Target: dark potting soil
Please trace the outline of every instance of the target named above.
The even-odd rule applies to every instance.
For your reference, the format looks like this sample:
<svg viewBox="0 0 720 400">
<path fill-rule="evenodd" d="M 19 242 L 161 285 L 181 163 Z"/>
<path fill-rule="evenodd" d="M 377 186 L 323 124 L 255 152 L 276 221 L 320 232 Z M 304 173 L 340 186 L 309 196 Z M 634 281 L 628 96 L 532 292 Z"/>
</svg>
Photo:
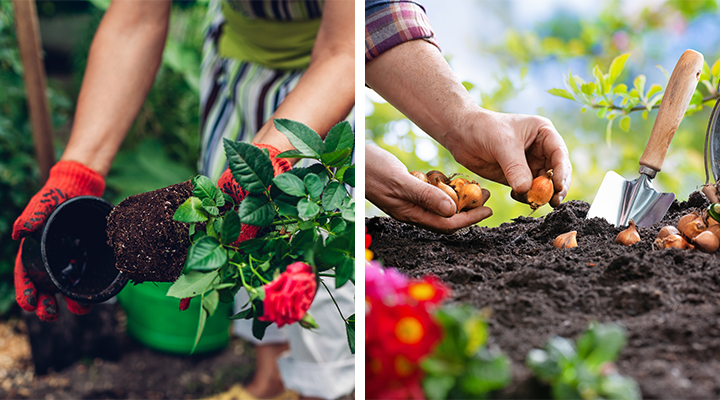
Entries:
<svg viewBox="0 0 720 400">
<path fill-rule="evenodd" d="M 143 193 L 129 197 L 116 206 L 108 217 L 107 233 L 109 245 L 113 248 L 116 259 L 116 267 L 136 283 L 145 281 L 164 282 L 174 282 L 180 276 L 190 244 L 188 236 L 188 224 L 172 220 L 176 210 L 193 192 L 191 181 L 187 181 L 149 192 Z"/>
<path fill-rule="evenodd" d="M 371 249 L 386 267 L 394 267 L 413 277 L 435 274 L 452 287 L 454 301 L 492 308 L 489 344 L 498 346 L 512 359 L 513 383 L 495 397 L 532 398 L 549 396 L 549 391 L 535 380 L 525 365 L 526 354 L 533 348 L 541 348 L 553 334 L 575 339 L 585 330 L 591 321 L 620 323 L 628 329 L 628 341 L 617 362 L 620 373 L 633 377 L 639 384 L 644 398 L 718 398 L 720 394 L 720 256 L 695 250 L 653 249 L 651 244 L 663 226 L 676 223 L 685 213 L 701 210 L 710 205 L 704 195 L 695 192 L 684 202 L 675 201 L 662 221 L 649 228 L 638 228 L 642 241 L 629 247 L 613 243 L 620 230 L 601 218 L 585 219 L 589 205 L 580 201 L 568 201 L 543 218 L 520 217 L 494 228 L 474 226 L 450 235 L 437 234 L 388 218 L 373 218 L 366 220 L 367 232 L 373 237 Z M 576 229 L 578 248 L 558 249 L 552 245 L 555 236 Z"/>
</svg>

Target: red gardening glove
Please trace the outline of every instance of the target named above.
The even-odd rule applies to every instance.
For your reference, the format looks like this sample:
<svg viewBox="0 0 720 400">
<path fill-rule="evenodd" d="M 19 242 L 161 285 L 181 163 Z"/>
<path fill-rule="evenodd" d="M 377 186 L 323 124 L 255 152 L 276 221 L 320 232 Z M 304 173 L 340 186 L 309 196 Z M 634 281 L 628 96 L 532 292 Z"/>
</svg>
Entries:
<svg viewBox="0 0 720 400">
<path fill-rule="evenodd" d="M 48 180 L 38 193 L 32 198 L 21 215 L 14 223 L 12 235 L 13 239 L 18 240 L 30 234 L 44 225 L 47 219 L 57 206 L 70 198 L 85 195 L 101 196 L 105 187 L 104 178 L 97 172 L 79 163 L 72 161 L 61 161 L 51 168 Z M 44 321 L 54 321 L 59 317 L 57 302 L 52 294 L 38 292 L 30 279 L 21 261 L 21 249 L 16 258 L 14 274 L 16 301 L 21 308 L 30 312 L 35 311 L 37 316 Z M 91 309 L 90 305 L 79 303 L 69 298 L 65 298 L 69 310 L 75 314 L 80 315 L 87 314 Z"/>
<path fill-rule="evenodd" d="M 233 177 L 229 167 L 227 168 L 218 181 L 218 185 L 222 191 L 230 196 L 234 200 L 235 204 L 239 204 L 247 195 L 246 191 L 240 187 Z M 253 144 L 257 147 L 263 149 L 268 149 L 270 158 L 272 163 L 275 175 L 276 176 L 290 170 L 292 167 L 288 160 L 276 157 L 281 151 L 271 145 L 263 144 Z M 241 232 L 237 240 L 230 245 L 236 246 L 241 242 L 256 237 L 261 228 L 256 226 L 248 225 L 243 223 L 241 226 Z M 181 299 L 179 307 L 180 311 L 184 311 L 189 308 L 190 298 Z"/>
<path fill-rule="evenodd" d="M 222 191 L 232 197 L 237 205 L 247 196 L 247 192 L 235 181 L 229 168 L 219 178 L 218 185 Z M 271 145 L 263 144 L 253 144 L 262 149 L 268 149 L 270 158 L 272 163 L 275 175 L 276 176 L 290 170 L 292 167 L 289 161 L 283 158 L 275 158 L 281 151 Z M 258 232 L 263 228 L 242 223 L 244 224 L 241 224 L 241 232 L 238 238 L 231 246 L 237 246 L 240 242 L 257 237 Z"/>
</svg>

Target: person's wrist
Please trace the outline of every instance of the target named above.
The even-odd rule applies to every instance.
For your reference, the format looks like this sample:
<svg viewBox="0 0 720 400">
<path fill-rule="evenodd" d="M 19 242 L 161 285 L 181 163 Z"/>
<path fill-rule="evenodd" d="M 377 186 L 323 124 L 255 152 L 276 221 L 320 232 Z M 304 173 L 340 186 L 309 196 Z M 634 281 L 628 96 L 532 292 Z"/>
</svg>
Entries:
<svg viewBox="0 0 720 400">
<path fill-rule="evenodd" d="M 436 140 L 453 155 L 457 154 L 457 150 L 466 148 L 468 141 L 467 135 L 479 135 L 486 131 L 487 127 L 492 125 L 496 113 L 482 108 L 474 104 L 465 108 L 455 116 L 448 119 L 448 129 Z"/>
</svg>

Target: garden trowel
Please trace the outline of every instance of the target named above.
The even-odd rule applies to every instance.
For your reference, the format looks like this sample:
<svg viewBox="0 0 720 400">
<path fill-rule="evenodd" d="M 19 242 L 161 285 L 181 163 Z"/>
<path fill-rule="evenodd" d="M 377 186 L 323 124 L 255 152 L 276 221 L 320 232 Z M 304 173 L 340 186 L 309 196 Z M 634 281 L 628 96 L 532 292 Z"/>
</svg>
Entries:
<svg viewBox="0 0 720 400">
<path fill-rule="evenodd" d="M 613 171 L 607 172 L 588 212 L 587 218 L 602 217 L 616 226 L 625 226 L 632 218 L 638 226 L 647 227 L 661 221 L 675 197 L 674 193 L 659 193 L 653 187 L 652 180 L 661 169 L 668 148 L 689 104 L 698 82 L 703 66 L 703 55 L 693 50 L 686 50 L 679 60 L 669 79 L 649 140 L 640 160 L 640 175 L 637 179 L 629 181 Z"/>
</svg>

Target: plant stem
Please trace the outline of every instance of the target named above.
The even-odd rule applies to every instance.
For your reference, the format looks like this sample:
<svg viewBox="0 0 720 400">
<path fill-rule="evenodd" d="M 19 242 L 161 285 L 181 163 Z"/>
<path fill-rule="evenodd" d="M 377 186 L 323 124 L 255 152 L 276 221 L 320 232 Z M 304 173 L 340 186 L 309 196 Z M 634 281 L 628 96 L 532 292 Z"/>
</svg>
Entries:
<svg viewBox="0 0 720 400">
<path fill-rule="evenodd" d="M 247 284 L 244 278 L 244 274 L 242 270 L 243 267 L 239 264 L 229 261 L 229 264 L 233 265 L 237 267 L 239 271 L 239 273 L 243 287 L 245 287 L 248 292 L 250 293 L 250 291 L 254 289 L 254 288 Z"/>
<path fill-rule="evenodd" d="M 643 111 L 647 110 L 647 107 L 640 105 L 633 107 L 626 111 L 626 109 L 622 107 L 615 106 L 614 104 L 609 106 L 602 106 L 596 103 L 592 104 L 584 104 L 594 109 L 606 108 L 609 110 L 614 110 L 626 112 L 626 114 L 637 111 Z M 715 100 L 720 98 L 720 93 L 703 98 L 702 103 L 706 103 L 704 102 Z M 658 109 L 660 106 L 660 104 L 657 104 L 650 108 L 653 109 Z"/>
<path fill-rule="evenodd" d="M 252 264 L 253 258 L 251 257 L 249 257 L 249 266 L 251 270 L 260 280 L 264 284 L 270 283 L 269 282 L 268 280 L 267 280 L 258 273 L 254 268 Z"/>
<path fill-rule="evenodd" d="M 331 299 L 335 305 L 342 319 L 346 322 L 348 322 L 347 321 L 342 312 L 338 304 L 334 298 L 330 290 L 323 280 L 320 280 L 320 283 L 324 286 L 328 293 Z"/>
</svg>

